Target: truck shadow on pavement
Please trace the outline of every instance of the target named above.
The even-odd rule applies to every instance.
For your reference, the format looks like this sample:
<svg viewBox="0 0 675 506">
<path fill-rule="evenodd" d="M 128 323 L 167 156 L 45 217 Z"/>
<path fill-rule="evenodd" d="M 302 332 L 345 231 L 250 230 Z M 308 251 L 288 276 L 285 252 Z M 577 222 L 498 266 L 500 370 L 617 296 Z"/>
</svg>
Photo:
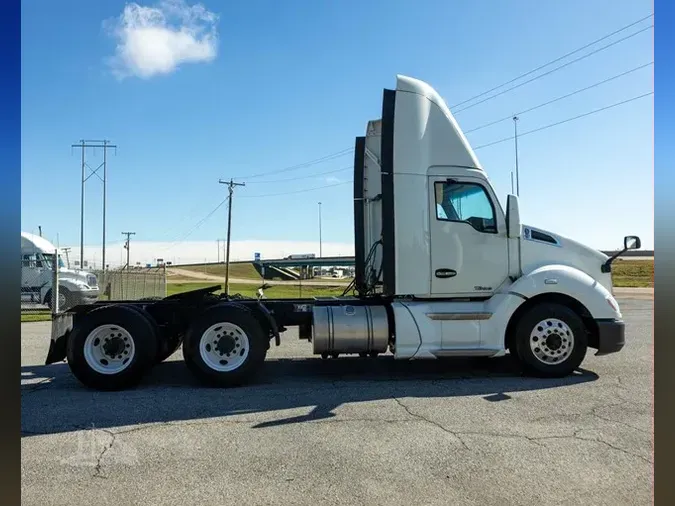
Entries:
<svg viewBox="0 0 675 506">
<path fill-rule="evenodd" d="M 141 424 L 195 421 L 217 417 L 236 417 L 239 422 L 249 421 L 252 429 L 329 419 L 335 416 L 333 409 L 346 404 L 402 398 L 448 398 L 464 396 L 482 396 L 485 402 L 509 402 L 511 393 L 542 390 L 583 384 L 599 379 L 595 373 L 582 369 L 567 377 L 558 379 L 543 379 L 523 377 L 507 355 L 493 359 L 475 359 L 457 358 L 432 361 L 401 362 L 389 357 L 374 359 L 348 357 L 325 361 L 318 358 L 269 358 L 263 371 L 255 381 L 243 387 L 224 389 L 204 387 L 196 382 L 182 361 L 169 361 L 155 367 L 137 388 L 119 392 L 97 392 L 84 387 L 73 377 L 66 363 L 43 366 L 25 366 L 21 368 L 22 416 L 22 436 L 60 433 L 93 428 L 110 429 Z M 304 414 L 280 418 L 274 411 L 300 409 Z"/>
</svg>

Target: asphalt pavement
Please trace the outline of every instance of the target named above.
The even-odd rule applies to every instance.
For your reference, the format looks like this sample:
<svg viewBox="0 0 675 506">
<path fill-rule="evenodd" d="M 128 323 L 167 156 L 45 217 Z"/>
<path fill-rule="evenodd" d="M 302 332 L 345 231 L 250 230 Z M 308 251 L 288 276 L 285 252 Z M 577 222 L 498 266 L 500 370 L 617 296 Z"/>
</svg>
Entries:
<svg viewBox="0 0 675 506">
<path fill-rule="evenodd" d="M 126 392 L 104 393 L 86 390 L 71 375 L 66 364 L 43 365 L 49 343 L 49 323 L 22 324 L 22 504 L 49 505 L 311 505 L 530 505 L 569 504 L 598 505 L 651 504 L 653 487 L 652 388 L 653 350 L 652 323 L 653 300 L 620 299 L 627 325 L 627 346 L 618 354 L 596 358 L 590 349 L 581 371 L 565 379 L 545 380 L 521 377 L 508 358 L 402 363 L 388 357 L 377 359 L 344 358 L 324 361 L 311 355 L 311 346 L 289 330 L 280 347 L 271 349 L 264 372 L 254 385 L 233 389 L 205 388 L 195 383 L 177 354 L 155 368 L 140 387 Z"/>
</svg>

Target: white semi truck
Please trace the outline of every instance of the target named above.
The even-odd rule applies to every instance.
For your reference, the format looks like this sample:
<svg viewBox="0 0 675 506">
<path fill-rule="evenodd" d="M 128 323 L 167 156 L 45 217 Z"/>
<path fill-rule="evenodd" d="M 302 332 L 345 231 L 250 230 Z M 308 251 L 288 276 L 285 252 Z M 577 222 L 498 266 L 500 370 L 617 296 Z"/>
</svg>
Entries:
<svg viewBox="0 0 675 506">
<path fill-rule="evenodd" d="M 94 274 L 85 271 L 69 269 L 64 264 L 60 256 L 56 258 L 59 266 L 54 265 L 55 246 L 45 238 L 25 232 L 21 232 L 22 277 L 21 294 L 21 301 L 38 304 L 44 304 L 51 309 L 53 304 L 53 291 L 54 269 L 58 267 L 59 289 L 59 309 L 64 310 L 82 304 L 89 304 L 97 301 L 99 294 L 98 280 Z"/>
<path fill-rule="evenodd" d="M 215 295 L 220 286 L 173 295 L 157 301 L 108 301 L 75 307 L 54 319 L 47 364 L 67 359 L 70 369 L 83 384 L 96 389 L 121 389 L 135 386 L 150 368 L 173 353 L 181 345 L 186 366 L 203 382 L 227 387 L 244 383 L 262 367 L 272 340 L 279 346 L 281 335 L 290 327 L 297 327 L 299 338 L 310 342 L 314 353 L 325 358 L 348 354 L 371 356 L 389 353 L 399 360 L 434 359 L 451 356 L 495 357 L 510 353 L 526 373 L 541 377 L 567 376 L 582 363 L 589 347 L 596 350 L 598 356 L 620 351 L 624 345 L 625 330 L 620 309 L 612 293 L 611 264 L 621 252 L 612 257 L 560 235 L 521 224 L 517 197 L 509 194 L 504 211 L 485 172 L 441 96 L 425 82 L 399 75 L 395 90 L 384 90 L 381 119 L 369 122 L 365 136 L 356 138 L 354 168 L 355 279 L 350 292 L 341 297 L 288 300 Z M 641 247 L 638 236 L 624 237 L 624 251 Z"/>
</svg>

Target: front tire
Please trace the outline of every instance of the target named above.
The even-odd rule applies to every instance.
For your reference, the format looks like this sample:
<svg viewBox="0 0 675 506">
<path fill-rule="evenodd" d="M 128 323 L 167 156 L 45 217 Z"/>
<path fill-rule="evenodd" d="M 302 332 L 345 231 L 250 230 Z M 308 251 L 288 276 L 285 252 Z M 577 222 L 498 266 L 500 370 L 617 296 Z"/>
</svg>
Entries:
<svg viewBox="0 0 675 506">
<path fill-rule="evenodd" d="M 59 312 L 64 312 L 71 308 L 75 305 L 75 297 L 67 288 L 59 286 L 59 302 L 58 306 Z M 49 309 L 53 312 L 53 299 L 52 290 L 50 289 L 47 293 L 45 297 L 45 302 Z"/>
<path fill-rule="evenodd" d="M 206 310 L 189 328 L 184 339 L 182 349 L 185 362 L 193 374 L 202 382 L 209 385 L 223 387 L 238 386 L 250 380 L 263 365 L 269 345 L 269 338 L 251 312 L 246 308 L 233 305 L 217 305 Z"/>
<path fill-rule="evenodd" d="M 511 351 L 519 360 L 525 373 L 532 376 L 548 378 L 555 378 L 564 377 L 575 371 L 584 360 L 587 349 L 587 330 L 581 318 L 570 308 L 560 304 L 544 303 L 535 306 L 530 309 L 521 317 L 516 326 L 514 339 Z"/>
<path fill-rule="evenodd" d="M 67 344 L 67 356 L 69 367 L 76 378 L 86 386 L 99 390 L 120 390 L 135 387 L 154 364 L 157 347 L 157 337 L 154 326 L 142 313 L 128 306 L 105 306 L 91 312 L 83 317 L 73 329 Z"/>
</svg>

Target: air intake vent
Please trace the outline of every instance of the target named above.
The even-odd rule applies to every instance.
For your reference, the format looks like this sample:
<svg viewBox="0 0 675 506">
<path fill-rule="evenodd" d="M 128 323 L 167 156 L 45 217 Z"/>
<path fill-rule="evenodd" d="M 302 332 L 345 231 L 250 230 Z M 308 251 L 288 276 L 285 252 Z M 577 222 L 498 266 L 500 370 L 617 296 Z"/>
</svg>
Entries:
<svg viewBox="0 0 675 506">
<path fill-rule="evenodd" d="M 531 238 L 534 240 L 545 242 L 553 244 L 557 244 L 557 241 L 551 236 L 547 234 L 538 231 L 532 230 L 531 233 Z"/>
</svg>

